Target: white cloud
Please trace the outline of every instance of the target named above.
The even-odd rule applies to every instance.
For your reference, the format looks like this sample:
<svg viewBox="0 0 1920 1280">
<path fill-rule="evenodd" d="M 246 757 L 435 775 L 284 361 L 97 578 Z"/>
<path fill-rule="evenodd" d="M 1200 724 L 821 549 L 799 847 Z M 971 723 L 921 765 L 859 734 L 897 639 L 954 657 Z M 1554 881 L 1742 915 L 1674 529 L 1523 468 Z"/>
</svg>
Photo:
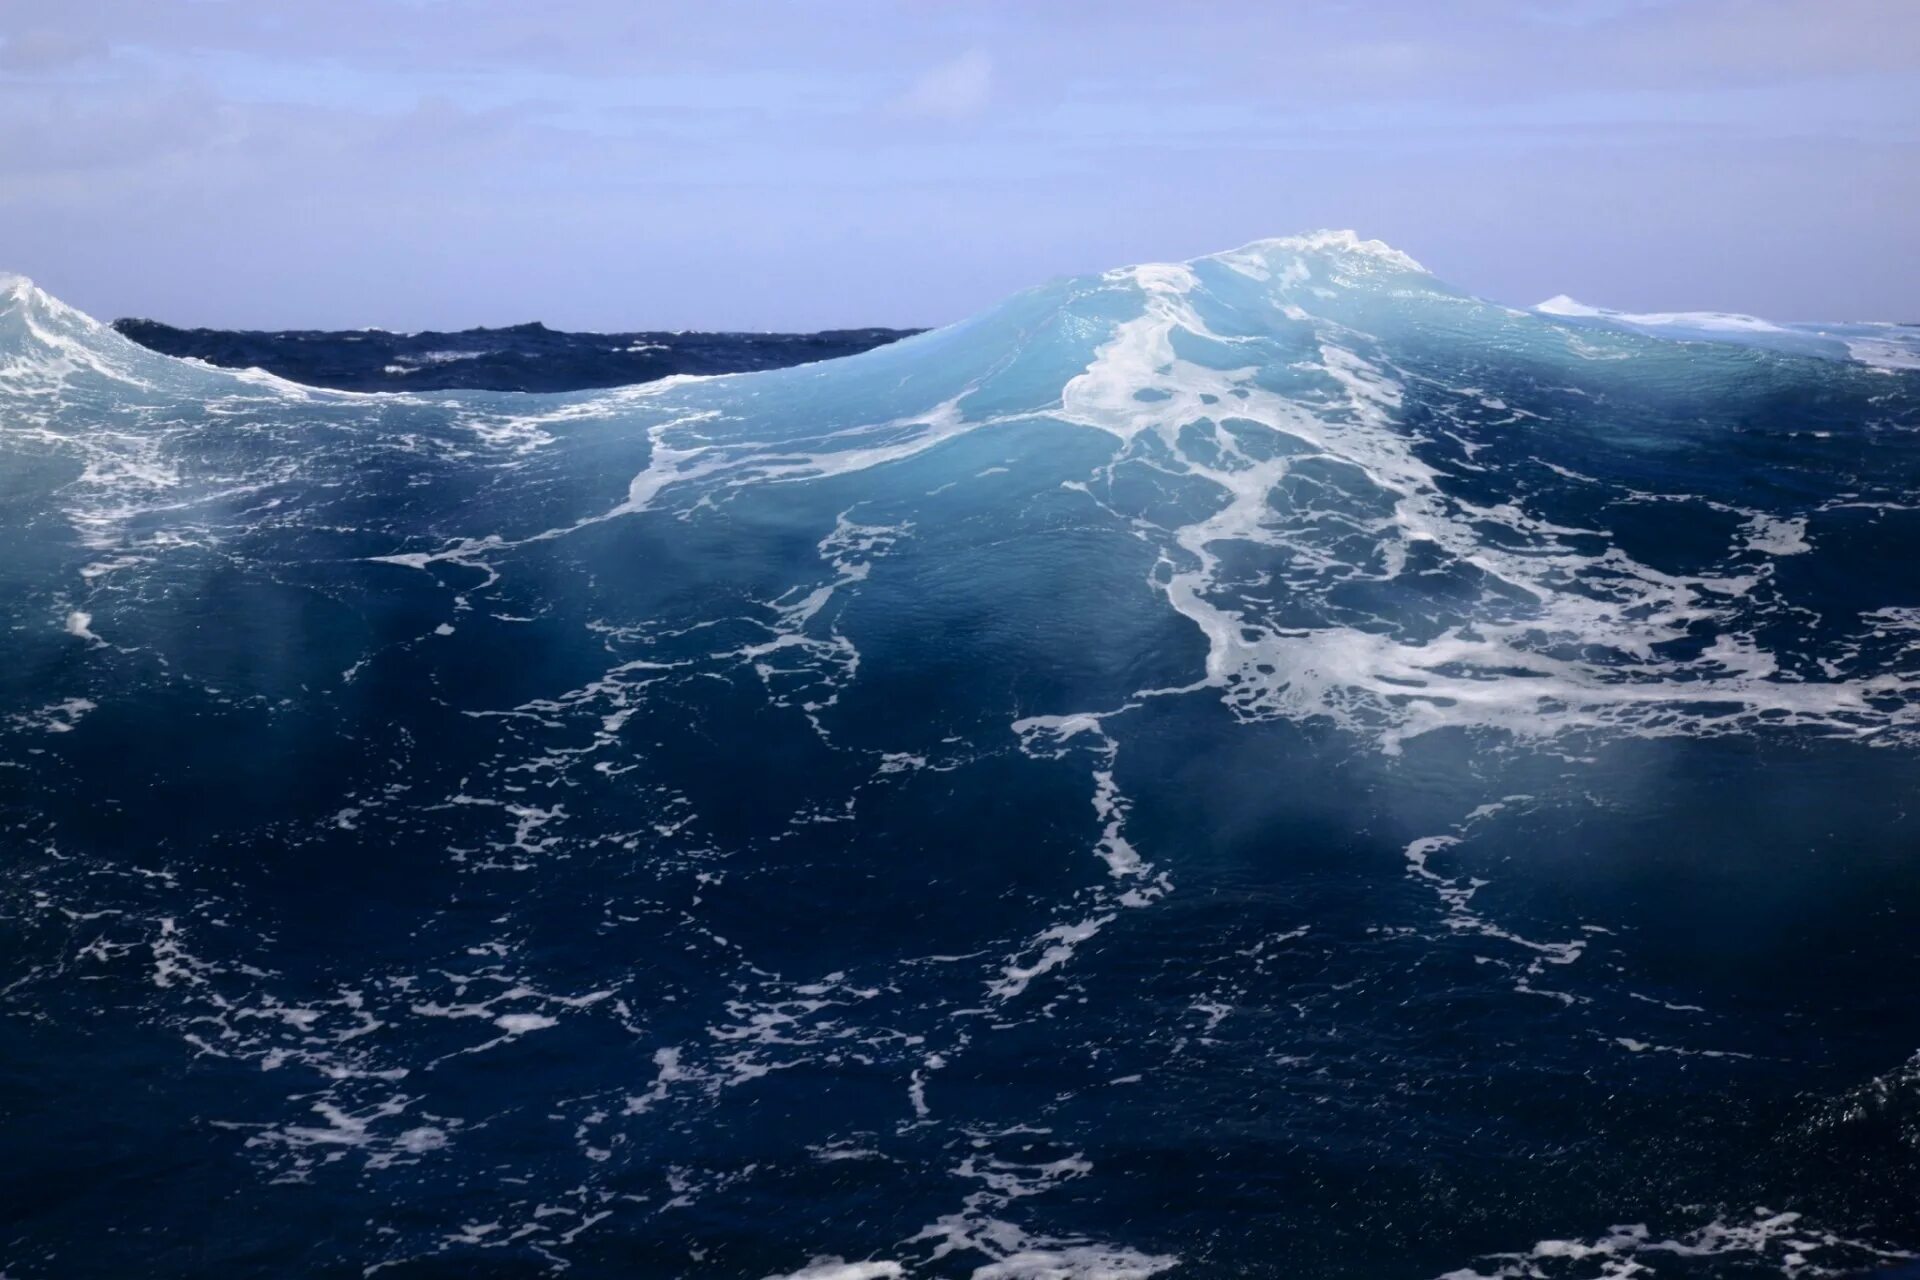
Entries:
<svg viewBox="0 0 1920 1280">
<path fill-rule="evenodd" d="M 988 106 L 993 86 L 993 62 L 984 51 L 970 50 L 923 73 L 896 103 L 897 108 L 906 114 L 950 120 L 961 120 L 979 115 Z"/>
</svg>

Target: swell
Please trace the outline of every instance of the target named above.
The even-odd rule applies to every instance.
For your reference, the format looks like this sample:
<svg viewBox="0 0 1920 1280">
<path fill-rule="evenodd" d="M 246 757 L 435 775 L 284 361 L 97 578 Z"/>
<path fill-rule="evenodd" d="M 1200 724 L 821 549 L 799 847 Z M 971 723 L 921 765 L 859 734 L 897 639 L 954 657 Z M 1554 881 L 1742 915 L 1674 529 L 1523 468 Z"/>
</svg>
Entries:
<svg viewBox="0 0 1920 1280">
<path fill-rule="evenodd" d="M 144 318 L 115 320 L 112 329 L 154 351 L 232 369 L 258 368 L 303 385 L 362 392 L 417 392 L 459 390 L 542 393 L 563 393 L 640 384 L 672 376 L 710 376 L 772 369 L 848 356 L 912 335 L 920 330 L 877 328 L 800 333 L 614 332 L 575 333 L 550 329 L 539 323 L 446 332 L 188 330 Z"/>
<path fill-rule="evenodd" d="M 1607 409 L 1632 384 L 1670 385 L 1692 405 L 1706 404 L 1763 358 L 1785 386 L 1840 379 L 1839 391 L 1872 402 L 1846 385 L 1847 367 L 1728 345 L 1720 356 L 1639 332 L 1498 307 L 1450 290 L 1397 250 L 1341 232 L 1267 241 L 1188 263 L 1137 267 L 1035 290 L 968 322 L 842 362 L 712 382 L 675 380 L 547 405 L 488 400 L 422 406 L 509 467 L 585 430 L 645 438 L 648 459 L 615 505 L 543 529 L 477 532 L 377 557 L 418 568 L 446 562 L 487 569 L 513 550 L 622 517 L 711 506 L 741 491 L 881 472 L 989 432 L 1025 427 L 1095 431 L 1114 443 L 1095 470 L 1058 477 L 1100 514 L 1132 523 L 1157 549 L 1150 586 L 1206 640 L 1205 667 L 1185 689 L 1210 689 L 1243 718 L 1327 719 L 1394 752 L 1407 737 L 1443 729 L 1489 730 L 1535 740 L 1582 732 L 1705 735 L 1779 725 L 1892 742 L 1914 726 L 1917 677 L 1882 627 L 1864 611 L 1842 636 L 1854 658 L 1843 671 L 1810 670 L 1811 632 L 1778 584 L 1777 561 L 1807 551 L 1808 509 L 1767 507 L 1755 493 L 1649 492 L 1556 463 L 1557 434 L 1630 426 L 1631 409 Z M 0 380 L 41 415 L 16 413 L 16 426 L 87 455 L 70 513 L 99 552 L 128 554 L 114 539 L 133 515 L 262 486 L 293 463 L 275 452 L 222 476 L 193 476 L 170 456 L 167 406 L 210 396 L 209 370 L 157 359 L 21 283 L 9 316 L 40 356 L 15 355 Z M 1648 503 L 1703 507 L 1738 520 L 1743 533 L 1684 567 L 1657 567 L 1629 553 L 1603 523 L 1555 516 Z M 274 398 L 317 394 L 258 377 L 226 383 L 231 412 L 272 415 Z M 1715 449 L 1743 447 L 1736 432 L 1718 429 L 1649 445 L 1692 466 Z M 333 401 L 343 438 L 362 434 L 374 405 Z M 1554 486 L 1520 493 L 1521 457 L 1530 479 L 1549 467 Z M 132 410 L 136 422 L 103 431 L 96 414 Z M 1911 423 L 1914 402 L 1897 394 L 1888 413 Z"/>
</svg>

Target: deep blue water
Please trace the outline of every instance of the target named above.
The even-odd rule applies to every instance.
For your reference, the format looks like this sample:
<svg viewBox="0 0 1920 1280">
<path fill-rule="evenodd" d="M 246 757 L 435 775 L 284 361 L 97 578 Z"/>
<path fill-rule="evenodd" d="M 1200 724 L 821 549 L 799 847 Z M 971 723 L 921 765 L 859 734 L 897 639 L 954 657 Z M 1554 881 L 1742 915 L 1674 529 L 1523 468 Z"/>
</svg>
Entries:
<svg viewBox="0 0 1920 1280">
<path fill-rule="evenodd" d="M 112 325 L 120 334 L 162 354 L 193 358 L 231 369 L 257 368 L 310 386 L 352 391 L 428 391 L 454 389 L 559 392 L 633 385 L 676 375 L 702 376 L 758 371 L 848 356 L 909 336 L 917 330 L 871 328 L 796 334 L 681 332 L 577 333 L 550 329 L 538 322 L 495 328 L 399 333 L 376 329 L 259 331 L 182 328 L 147 319 L 121 319 Z"/>
<path fill-rule="evenodd" d="M 1326 234 L 1041 287 L 964 323 L 822 365 L 588 393 L 341 394 L 156 355 L 19 282 L 0 297 L 0 811 L 9 868 L 0 888 L 0 1265 L 9 1277 L 973 1277 L 977 1280 L 1903 1275 L 1920 1230 L 1920 380 L 1911 330 L 1514 311 L 1456 292 L 1384 246 Z"/>
</svg>

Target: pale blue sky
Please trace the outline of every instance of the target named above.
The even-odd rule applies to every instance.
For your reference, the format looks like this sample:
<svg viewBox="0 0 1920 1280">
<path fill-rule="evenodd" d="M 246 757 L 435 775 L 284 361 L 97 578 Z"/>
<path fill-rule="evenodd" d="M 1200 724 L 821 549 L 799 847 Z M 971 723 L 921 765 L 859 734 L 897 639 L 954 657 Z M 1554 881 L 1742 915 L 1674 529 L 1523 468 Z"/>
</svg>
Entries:
<svg viewBox="0 0 1920 1280">
<path fill-rule="evenodd" d="M 1920 0 L 1104 0 L 751 3 L 729 0 L 0 0 L 0 261 L 88 311 L 200 324 L 423 327 L 541 320 L 573 328 L 778 328 L 947 322 L 1042 279 L 1134 261 L 1186 257 L 1267 236 L 1331 225 L 1390 240 L 1462 288 L 1523 305 L 1562 291 L 1610 308 L 1747 310 L 1782 318 L 1920 318 Z"/>
</svg>

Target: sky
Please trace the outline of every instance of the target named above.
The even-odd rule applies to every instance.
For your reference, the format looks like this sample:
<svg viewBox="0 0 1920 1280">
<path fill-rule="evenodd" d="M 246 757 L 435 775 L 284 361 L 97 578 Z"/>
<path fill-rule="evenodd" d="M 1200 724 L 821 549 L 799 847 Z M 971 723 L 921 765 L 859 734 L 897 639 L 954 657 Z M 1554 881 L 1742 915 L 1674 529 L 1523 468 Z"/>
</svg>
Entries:
<svg viewBox="0 0 1920 1280">
<path fill-rule="evenodd" d="M 0 0 L 0 269 L 20 272 L 89 313 L 228 327 L 457 327 L 539 319 L 557 327 L 782 329 L 946 323 L 1040 281 L 1134 262 L 1182 259 L 1269 236 L 1333 226 L 1388 240 L 1461 289 L 1522 306 L 1562 292 L 1611 309 L 1733 309 L 1784 319 L 1920 319 L 1920 0 L 683 0 Z"/>
</svg>

